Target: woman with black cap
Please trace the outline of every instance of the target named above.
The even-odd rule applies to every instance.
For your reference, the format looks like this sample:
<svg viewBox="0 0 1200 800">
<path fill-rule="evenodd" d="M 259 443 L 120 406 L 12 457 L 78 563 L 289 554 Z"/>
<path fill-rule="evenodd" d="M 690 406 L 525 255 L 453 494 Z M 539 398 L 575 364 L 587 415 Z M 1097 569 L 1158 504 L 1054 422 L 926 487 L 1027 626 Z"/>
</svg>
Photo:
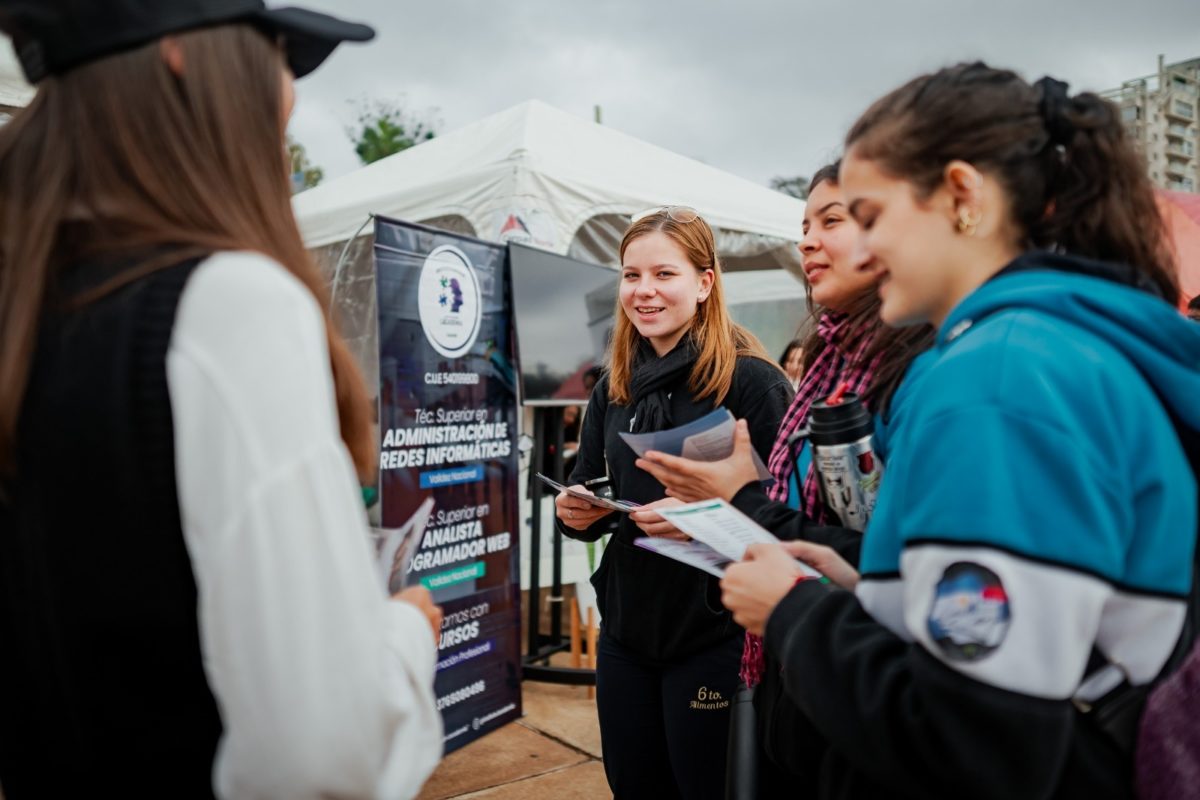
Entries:
<svg viewBox="0 0 1200 800">
<path fill-rule="evenodd" d="M 130 797 L 407 797 L 415 794 L 441 753 L 441 726 L 431 692 L 440 611 L 420 588 L 388 600 L 376 584 L 356 477 L 369 477 L 374 459 L 367 393 L 348 351 L 331 326 L 327 299 L 291 215 L 283 135 L 292 103 L 292 79 L 314 70 L 341 41 L 371 39 L 372 29 L 301 10 L 267 10 L 260 0 L 0 0 L 0 28 L 11 36 L 27 77 L 39 86 L 35 101 L 0 132 L 0 649 L 0 783 L 7 800 L 113 790 Z"/>
</svg>

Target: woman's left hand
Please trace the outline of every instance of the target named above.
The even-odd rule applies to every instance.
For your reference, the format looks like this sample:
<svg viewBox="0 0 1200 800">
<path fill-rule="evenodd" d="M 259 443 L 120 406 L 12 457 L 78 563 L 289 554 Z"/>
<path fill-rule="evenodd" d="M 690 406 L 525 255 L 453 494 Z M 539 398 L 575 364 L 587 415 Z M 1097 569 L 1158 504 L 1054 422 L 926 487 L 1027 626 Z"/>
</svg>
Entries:
<svg viewBox="0 0 1200 800">
<path fill-rule="evenodd" d="M 746 420 L 738 420 L 735 428 L 733 453 L 721 461 L 703 462 L 651 451 L 635 461 L 636 466 L 651 474 L 667 489 L 668 496 L 686 502 L 694 502 L 718 497 L 729 501 L 745 485 L 758 479 L 758 473 L 753 461 L 753 450 Z"/>
<path fill-rule="evenodd" d="M 854 591 L 858 584 L 860 576 L 856 569 L 830 547 L 801 540 L 783 542 L 783 547 L 791 556 L 813 568 L 841 588 Z"/>
<path fill-rule="evenodd" d="M 665 507 L 682 505 L 682 501 L 672 498 L 665 498 L 642 506 L 637 510 L 630 513 L 631 519 L 647 536 L 671 539 L 679 541 L 686 541 L 691 538 L 662 517 L 656 510 Z"/>
<path fill-rule="evenodd" d="M 781 600 L 794 586 L 803 573 L 799 565 L 782 544 L 753 544 L 748 548 L 742 561 L 728 566 L 721 582 L 722 602 L 733 614 L 734 621 L 751 633 L 762 636 L 771 613 Z"/>
</svg>

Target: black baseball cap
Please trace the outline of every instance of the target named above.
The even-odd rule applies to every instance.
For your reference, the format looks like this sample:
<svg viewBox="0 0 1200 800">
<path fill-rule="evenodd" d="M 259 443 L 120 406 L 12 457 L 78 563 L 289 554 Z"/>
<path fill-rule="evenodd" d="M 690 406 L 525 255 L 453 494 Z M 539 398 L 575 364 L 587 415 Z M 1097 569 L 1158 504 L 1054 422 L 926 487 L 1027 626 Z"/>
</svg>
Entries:
<svg viewBox="0 0 1200 800">
<path fill-rule="evenodd" d="M 344 21 L 328 15 L 299 8 L 267 8 L 263 0 L 0 0 L 0 30 L 9 35 L 28 82 L 34 83 L 77 66 L 125 50 L 132 49 L 170 34 L 207 26 L 236 22 L 250 23 L 267 34 L 281 37 L 289 66 L 297 78 L 312 72 L 344 41 L 364 42 L 373 38 L 376 32 L 366 25 Z"/>
</svg>

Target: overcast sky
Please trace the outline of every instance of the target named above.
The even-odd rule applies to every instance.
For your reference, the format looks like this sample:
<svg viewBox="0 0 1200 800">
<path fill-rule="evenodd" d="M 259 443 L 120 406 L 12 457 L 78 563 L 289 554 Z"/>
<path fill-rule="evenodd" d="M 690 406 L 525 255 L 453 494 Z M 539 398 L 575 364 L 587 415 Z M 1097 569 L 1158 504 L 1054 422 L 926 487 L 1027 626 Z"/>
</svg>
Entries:
<svg viewBox="0 0 1200 800">
<path fill-rule="evenodd" d="M 805 0 L 434 0 L 294 0 L 299 4 L 374 25 L 380 35 L 367 46 L 343 46 L 321 70 L 300 83 L 291 131 L 330 178 L 353 170 L 359 164 L 344 128 L 355 120 L 355 101 L 365 98 L 400 101 L 406 109 L 437 119 L 442 134 L 531 98 L 590 119 L 595 105 L 603 107 L 603 124 L 762 184 L 777 175 L 808 175 L 835 154 L 846 129 L 871 100 L 918 73 L 961 60 L 978 58 L 1016 69 L 1032 80 L 1048 73 L 1070 82 L 1073 90 L 1114 88 L 1124 80 L 1154 73 L 1159 52 L 1172 62 L 1200 56 L 1200 2 L 1193 0 L 1126 1 L 1104 0 L 867 0 L 832 2 Z"/>
</svg>

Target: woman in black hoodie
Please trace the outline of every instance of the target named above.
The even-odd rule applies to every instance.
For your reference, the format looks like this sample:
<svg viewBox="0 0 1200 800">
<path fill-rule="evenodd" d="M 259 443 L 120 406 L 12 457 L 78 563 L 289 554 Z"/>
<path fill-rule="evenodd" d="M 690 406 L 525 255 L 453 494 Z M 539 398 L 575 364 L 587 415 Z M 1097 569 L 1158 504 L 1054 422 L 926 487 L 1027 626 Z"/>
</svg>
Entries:
<svg viewBox="0 0 1200 800">
<path fill-rule="evenodd" d="M 637 455 L 617 437 L 619 433 L 664 430 L 694 421 L 722 405 L 748 422 L 753 445 L 765 460 L 792 395 L 790 384 L 753 335 L 731 321 L 725 305 L 712 230 L 692 209 L 667 206 L 635 220 L 622 239 L 619 304 L 609 369 L 593 392 L 580 441 L 577 465 L 569 480 L 577 486 L 608 474 L 616 497 L 648 505 L 647 509 L 621 518 L 593 580 L 603 618 L 597 669 L 598 707 L 607 778 L 617 798 L 722 797 L 730 700 L 736 687 L 742 632 L 720 605 L 716 578 L 633 545 L 640 535 L 684 537 L 653 510 L 666 502 L 663 486 L 633 464 Z M 556 501 L 560 530 L 574 538 L 593 541 L 610 529 L 607 511 L 562 493 Z"/>
</svg>

